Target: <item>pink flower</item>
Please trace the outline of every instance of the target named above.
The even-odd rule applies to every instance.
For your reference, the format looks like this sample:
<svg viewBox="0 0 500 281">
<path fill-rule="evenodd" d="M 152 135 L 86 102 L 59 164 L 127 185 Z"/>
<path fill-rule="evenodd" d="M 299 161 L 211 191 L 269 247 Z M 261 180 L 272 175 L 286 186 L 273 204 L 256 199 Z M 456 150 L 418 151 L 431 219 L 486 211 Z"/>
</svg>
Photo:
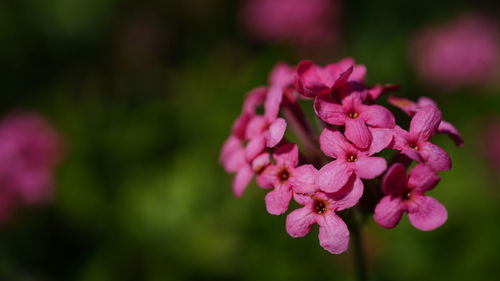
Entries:
<svg viewBox="0 0 500 281">
<path fill-rule="evenodd" d="M 225 170 L 231 173 L 236 173 L 232 186 L 234 194 L 240 197 L 252 179 L 255 173 L 261 172 L 265 161 L 266 154 L 262 154 L 263 148 L 255 148 L 256 142 L 246 144 L 247 141 L 246 134 L 250 121 L 256 116 L 256 110 L 259 105 L 263 103 L 267 92 L 266 87 L 259 87 L 249 92 L 243 106 L 243 112 L 236 120 L 233 125 L 231 134 L 224 144 L 219 159 Z"/>
<path fill-rule="evenodd" d="M 225 170 L 232 173 L 238 171 L 240 167 L 244 165 L 247 161 L 245 154 L 245 148 L 244 143 L 246 140 L 245 136 L 248 125 L 251 119 L 255 116 L 257 107 L 264 102 L 265 96 L 268 90 L 264 87 L 259 87 L 252 90 L 248 93 L 243 106 L 243 113 L 237 118 L 232 127 L 231 134 L 225 142 L 221 151 L 219 159 Z"/>
<path fill-rule="evenodd" d="M 386 128 L 392 128 L 396 125 L 394 117 L 390 111 L 384 107 L 379 105 L 366 105 L 362 104 L 362 99 L 361 94 L 357 92 L 353 92 L 342 100 L 340 104 L 321 98 L 316 98 L 314 106 L 317 116 L 327 123 L 334 125 L 345 125 L 345 135 L 349 141 L 353 143 L 358 147 L 364 149 L 368 148 L 372 141 L 372 137 L 368 125 L 375 127 Z"/>
<path fill-rule="evenodd" d="M 422 78 L 431 84 L 445 90 L 468 86 L 488 85 L 497 81 L 500 77 L 500 31 L 496 22 L 480 15 L 464 15 L 448 23 L 428 28 L 417 34 L 411 45 L 411 54 L 416 69 Z"/>
<path fill-rule="evenodd" d="M 43 203 L 51 198 L 53 190 L 53 173 L 56 166 L 60 161 L 62 157 L 62 141 L 58 132 L 43 119 L 39 116 L 32 113 L 19 112 L 9 115 L 0 121 L 0 179 L 2 183 L 0 194 L 3 207 L 2 213 L 0 217 L 7 219 L 10 208 L 14 208 L 20 204 L 36 204 Z"/>
<path fill-rule="evenodd" d="M 298 147 L 294 144 L 288 143 L 277 147 L 273 155 L 275 163 L 276 164 L 267 166 L 262 174 L 262 182 L 271 183 L 274 189 L 266 195 L 265 199 L 267 211 L 271 214 L 278 215 L 284 213 L 288 208 L 289 203 L 292 197 L 291 179 L 295 174 L 295 169 L 298 164 Z"/>
<path fill-rule="evenodd" d="M 426 231 L 432 230 L 442 225 L 447 219 L 447 212 L 444 206 L 435 199 L 424 195 L 426 191 L 430 190 L 436 186 L 440 179 L 431 168 L 423 164 L 417 165 L 410 173 L 408 179 L 406 175 L 406 169 L 401 163 L 396 163 L 390 167 L 383 179 L 382 183 L 383 191 L 386 196 L 382 198 L 375 209 L 374 219 L 377 223 L 386 228 L 392 228 L 396 226 L 402 217 L 403 212 L 407 212 L 411 224 L 415 227 L 421 230 Z"/>
<path fill-rule="evenodd" d="M 327 0 L 247 0 L 242 8 L 242 21 L 248 32 L 254 37 L 259 40 L 274 43 L 288 43 L 297 44 L 305 47 L 331 44 L 335 39 L 337 35 L 336 27 L 338 20 L 338 16 L 339 2 Z"/>
<path fill-rule="evenodd" d="M 410 131 L 408 132 L 396 126 L 394 130 L 395 135 L 393 148 L 398 150 L 410 158 L 418 162 L 426 164 L 435 170 L 442 171 L 451 169 L 451 160 L 447 153 L 444 150 L 428 141 L 437 131 L 438 127 L 441 122 L 441 113 L 438 108 L 432 105 L 426 105 L 419 110 L 413 117 L 410 124 Z"/>
<path fill-rule="evenodd" d="M 389 103 L 403 110 L 406 114 L 412 117 L 423 107 L 427 105 L 432 105 L 436 107 L 438 106 L 432 99 L 425 97 L 420 97 L 417 103 L 405 98 L 397 97 L 393 96 L 388 99 Z M 459 146 L 459 147 L 463 146 L 463 139 L 459 131 L 450 123 L 446 121 L 442 120 L 441 121 L 436 132 L 446 134 L 454 141 L 455 145 Z"/>
<path fill-rule="evenodd" d="M 389 129 L 370 128 L 373 135 L 373 140 L 370 146 L 367 150 L 361 150 L 347 141 L 341 133 L 328 128 L 322 131 L 320 138 L 320 146 L 322 151 L 327 155 L 337 159 L 320 168 L 316 184 L 323 192 L 336 192 L 344 186 L 353 174 L 357 178 L 368 179 L 372 179 L 382 174 L 387 167 L 385 159 L 381 157 L 372 157 L 372 155 L 387 147 L 391 143 L 393 136 Z"/>
<path fill-rule="evenodd" d="M 350 58 L 346 58 L 334 64 L 330 64 L 323 67 L 316 65 L 311 61 L 307 60 L 300 62 L 297 67 L 297 73 L 296 88 L 299 93 L 307 97 L 313 97 L 330 94 L 335 94 L 334 89 L 346 87 L 348 81 L 363 82 L 366 72 L 366 67 L 363 65 L 355 65 L 354 60 Z"/>
<path fill-rule="evenodd" d="M 363 191 L 363 185 L 360 179 L 353 176 L 350 177 L 344 186 L 334 193 L 326 193 L 322 192 L 313 184 L 317 172 L 311 165 L 301 166 L 301 172 L 302 180 L 310 184 L 302 184 L 300 189 L 301 193 L 294 194 L 295 201 L 304 206 L 291 212 L 287 217 L 286 222 L 286 229 L 290 236 L 295 238 L 305 236 L 311 229 L 314 224 L 319 224 L 319 236 L 320 245 L 326 250 L 334 254 L 338 254 L 347 250 L 349 239 L 349 232 L 345 222 L 335 213 L 354 206 L 359 200 Z"/>
</svg>

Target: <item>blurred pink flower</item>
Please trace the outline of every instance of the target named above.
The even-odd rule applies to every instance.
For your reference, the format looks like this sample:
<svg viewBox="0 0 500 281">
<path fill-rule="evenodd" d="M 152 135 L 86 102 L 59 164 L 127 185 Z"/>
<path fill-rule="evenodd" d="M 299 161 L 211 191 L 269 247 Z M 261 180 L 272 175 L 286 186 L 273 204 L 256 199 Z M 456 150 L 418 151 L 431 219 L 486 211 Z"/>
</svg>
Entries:
<svg viewBox="0 0 500 281">
<path fill-rule="evenodd" d="M 18 205 L 24 205 L 39 204 L 45 202 L 51 198 L 53 185 L 53 171 L 56 165 L 60 162 L 62 155 L 62 141 L 57 131 L 39 116 L 31 113 L 14 113 L 6 117 L 0 121 L 0 198 L 1 206 L 0 221 L 5 221 L 9 216 L 13 209 Z"/>
<path fill-rule="evenodd" d="M 337 31 L 336 28 L 338 20 L 339 1 L 332 0 L 247 0 L 242 7 L 242 20 L 243 24 L 249 33 L 258 40 L 274 43 L 279 42 L 296 43 L 303 46 L 311 46 L 316 44 L 323 45 L 329 44 L 335 40 Z"/>
<path fill-rule="evenodd" d="M 442 25 L 430 27 L 417 34 L 411 45 L 411 55 L 416 69 L 421 77 L 429 83 L 442 89 L 449 90 L 461 87 L 490 85 L 500 78 L 500 30 L 495 22 L 485 17 L 478 15 L 464 15 L 451 22 Z"/>
</svg>

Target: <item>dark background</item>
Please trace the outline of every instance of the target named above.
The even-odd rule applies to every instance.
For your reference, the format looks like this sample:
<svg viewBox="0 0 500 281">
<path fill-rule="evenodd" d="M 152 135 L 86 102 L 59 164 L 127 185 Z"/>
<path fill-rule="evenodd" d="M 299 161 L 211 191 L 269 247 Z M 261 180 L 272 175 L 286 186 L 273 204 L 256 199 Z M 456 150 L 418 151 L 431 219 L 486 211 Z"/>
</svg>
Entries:
<svg viewBox="0 0 500 281">
<path fill-rule="evenodd" d="M 445 119 L 455 124 L 465 138 L 465 148 L 457 148 L 444 136 L 436 137 L 435 142 L 447 150 L 454 161 L 453 170 L 441 174 L 442 182 L 431 194 L 448 207 L 449 219 L 444 226 L 432 232 L 422 232 L 412 227 L 405 218 L 394 230 L 385 230 L 370 220 L 364 229 L 370 274 L 373 280 L 497 280 L 500 276 L 500 201 L 499 171 L 489 165 L 485 157 L 483 129 L 500 113 L 500 88 L 470 88 L 444 93 L 420 80 L 411 66 L 408 51 L 412 36 L 423 27 L 450 20 L 471 10 L 499 19 L 499 1 L 342 1 L 338 43 L 319 53 L 313 48 L 299 49 L 292 44 L 259 42 L 246 33 L 240 23 L 240 1 L 224 0 L 142 1 L 94 0 L 2 0 L 0 5 L 0 110 L 3 115 L 16 108 L 28 109 L 42 114 L 64 135 L 68 145 L 65 159 L 58 169 L 55 201 L 44 207 L 19 209 L 11 220 L 0 228 L 0 280 L 77 280 L 81 281 L 170 280 L 354 280 L 351 252 L 333 256 L 319 247 L 316 228 L 305 238 L 293 239 L 285 233 L 285 217 L 266 214 L 263 198 L 265 192 L 252 184 L 241 199 L 234 198 L 230 188 L 232 176 L 224 173 L 218 162 L 219 150 L 240 110 L 244 94 L 253 87 L 267 83 L 268 73 L 277 60 L 295 64 L 302 59 L 312 58 L 323 65 L 349 55 L 368 67 L 368 83 L 393 83 L 402 85 L 399 95 L 414 98 L 425 94 L 439 103 Z"/>
</svg>

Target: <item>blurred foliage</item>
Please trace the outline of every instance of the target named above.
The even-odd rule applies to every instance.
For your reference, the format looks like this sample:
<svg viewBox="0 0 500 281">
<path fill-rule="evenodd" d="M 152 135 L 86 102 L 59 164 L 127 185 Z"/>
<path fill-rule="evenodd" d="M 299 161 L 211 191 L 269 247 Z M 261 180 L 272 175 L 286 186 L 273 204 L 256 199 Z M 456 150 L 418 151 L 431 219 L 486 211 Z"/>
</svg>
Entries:
<svg viewBox="0 0 500 281">
<path fill-rule="evenodd" d="M 257 43 L 246 37 L 237 21 L 239 1 L 219 0 L 153 1 L 83 0 L 5 0 L 0 2 L 1 113 L 20 107 L 43 113 L 66 137 L 68 155 L 59 170 L 55 200 L 51 205 L 18 211 L 14 219 L 0 229 L 0 280 L 76 280 L 80 281 L 147 280 L 354 280 L 351 253 L 333 256 L 319 248 L 316 229 L 304 239 L 292 239 L 284 232 L 285 217 L 267 215 L 263 201 L 264 191 L 251 186 L 241 199 L 234 198 L 230 188 L 232 176 L 226 175 L 218 164 L 218 153 L 234 119 L 239 113 L 244 93 L 254 87 L 266 83 L 268 70 L 278 61 L 295 63 L 304 58 L 316 58 L 315 52 L 299 53 L 288 46 Z M 449 151 L 454 161 L 453 171 L 442 174 L 442 182 L 432 194 L 448 207 L 449 221 L 438 230 L 427 233 L 414 230 L 405 219 L 395 230 L 386 230 L 369 221 L 364 231 L 372 280 L 497 280 L 500 275 L 500 187 L 492 169 L 486 163 L 482 154 L 480 132 L 486 121 L 500 113 L 500 95 L 498 90 L 467 89 L 444 96 L 417 80 L 407 57 L 407 45 L 412 34 L 421 27 L 473 9 L 500 16 L 499 1 L 343 1 L 342 43 L 325 58 L 317 58 L 322 63 L 349 55 L 368 67 L 368 82 L 402 84 L 401 94 L 411 98 L 423 95 L 437 99 L 446 118 L 462 131 L 467 145 L 462 149 L 455 148 L 448 139 L 437 137 L 437 143 Z"/>
</svg>

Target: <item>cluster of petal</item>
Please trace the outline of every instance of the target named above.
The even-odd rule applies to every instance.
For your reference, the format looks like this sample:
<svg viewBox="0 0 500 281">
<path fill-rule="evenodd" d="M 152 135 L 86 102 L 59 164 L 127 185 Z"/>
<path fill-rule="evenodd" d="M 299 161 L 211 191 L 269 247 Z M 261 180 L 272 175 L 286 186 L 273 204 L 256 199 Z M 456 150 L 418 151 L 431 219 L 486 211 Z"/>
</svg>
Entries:
<svg viewBox="0 0 500 281">
<path fill-rule="evenodd" d="M 296 68 L 283 64 L 276 65 L 269 77 L 269 86 L 255 89 L 248 95 L 243 107 L 243 112 L 237 120 L 221 154 L 221 162 L 227 171 L 237 173 L 232 188 L 239 197 L 255 174 L 258 186 L 270 190 L 265 197 L 266 210 L 272 215 L 286 214 L 292 199 L 304 207 L 289 212 L 286 221 L 286 230 L 293 237 L 304 237 L 316 223 L 319 227 L 319 241 L 321 246 L 331 253 L 338 254 L 347 250 L 349 241 L 349 229 L 338 213 L 354 206 L 363 198 L 365 181 L 383 177 L 382 186 L 385 197 L 369 199 L 381 199 L 376 208 L 374 218 L 382 227 L 392 228 L 399 222 L 403 213 L 407 212 L 411 223 L 420 230 L 431 230 L 443 224 L 447 218 L 446 210 L 438 201 L 423 194 L 434 187 L 439 181 L 436 171 L 451 170 L 451 159 L 444 150 L 429 141 L 435 133 L 447 133 L 459 147 L 463 144 L 462 137 L 454 126 L 443 120 L 436 103 L 428 98 L 422 98 L 415 102 L 402 98 L 390 97 L 389 102 L 402 110 L 412 118 L 408 132 L 397 125 L 393 114 L 383 106 L 376 104 L 377 99 L 385 92 L 397 89 L 397 86 L 388 84 L 369 87 L 364 84 L 366 66 L 356 65 L 353 59 L 345 58 L 336 63 L 320 66 L 306 60 L 299 63 Z M 319 137 L 309 131 L 308 121 L 298 104 L 302 100 L 313 100 L 314 115 L 324 127 Z M 312 146 L 313 156 L 305 147 L 302 155 L 297 144 L 289 142 L 283 138 L 288 123 L 280 117 L 280 113 L 286 116 L 292 128 L 304 125 L 296 131 L 296 138 Z M 402 163 L 394 163 L 386 173 L 388 165 L 385 159 L 376 155 L 386 149 L 396 150 Z M 407 179 L 406 168 L 415 160 L 417 164 Z M 258 106 L 264 106 L 264 114 L 260 115 L 255 112 Z"/>
<path fill-rule="evenodd" d="M 426 191 L 430 190 L 436 186 L 440 179 L 430 167 L 421 163 L 411 170 L 408 178 L 406 175 L 406 169 L 401 163 L 395 163 L 388 171 L 385 175 L 382 182 L 382 189 L 385 195 L 375 208 L 374 220 L 385 228 L 392 228 L 396 226 L 400 220 L 404 212 L 408 213 L 408 218 L 413 226 L 421 230 L 426 231 L 432 230 L 442 225 L 447 219 L 447 212 L 444 206 L 435 199 L 424 195 Z"/>
<path fill-rule="evenodd" d="M 281 42 L 298 44 L 303 46 L 324 45 L 330 44 L 335 38 L 337 33 L 335 22 L 337 18 L 339 7 L 339 1 L 321 0 L 247 0 L 242 7 L 242 21 L 249 34 L 259 40 L 271 43 L 281 43 Z"/>
<path fill-rule="evenodd" d="M 320 245 L 326 250 L 334 254 L 338 254 L 347 250 L 349 239 L 349 232 L 345 223 L 336 213 L 356 205 L 363 193 L 363 186 L 361 180 L 353 175 L 348 180 L 342 187 L 334 192 L 324 192 L 317 187 L 316 182 L 319 176 L 318 171 L 311 165 L 304 165 L 296 169 L 299 175 L 294 178 L 292 182 L 295 191 L 294 196 L 295 201 L 304 207 L 292 211 L 287 217 L 286 222 L 286 229 L 290 236 L 295 237 L 302 237 L 308 234 L 314 224 L 319 224 L 319 236 Z"/>
<path fill-rule="evenodd" d="M 432 143 L 428 140 L 437 132 L 438 127 L 441 122 L 441 113 L 438 108 L 432 105 L 426 105 L 419 110 L 413 117 L 410 124 L 410 130 L 406 131 L 398 126 L 394 130 L 394 143 L 393 148 L 398 150 L 411 159 L 420 163 L 424 163 L 437 171 L 445 171 L 451 169 L 451 160 L 448 154 L 443 149 Z"/>
<path fill-rule="evenodd" d="M 41 117 L 32 113 L 18 112 L 7 116 L 0 121 L 0 176 L 2 183 L 0 190 L 1 209 L 0 214 L 0 221 L 4 222 L 8 219 L 15 208 L 21 205 L 34 205 L 46 202 L 51 198 L 53 190 L 53 174 L 56 166 L 62 158 L 62 141 L 59 133 Z"/>
<path fill-rule="evenodd" d="M 462 87 L 488 85 L 496 82 L 500 76 L 500 30 L 496 22 L 484 16 L 472 14 L 467 14 L 447 23 L 426 28 L 415 36 L 410 53 L 416 69 L 422 78 L 432 85 L 444 90 L 450 90 Z"/>
<path fill-rule="evenodd" d="M 394 96 L 388 99 L 389 103 L 399 108 L 412 118 L 423 106 L 432 105 L 436 107 L 438 106 L 432 99 L 425 97 L 420 97 L 416 103 L 408 99 Z M 453 141 L 455 145 L 460 147 L 464 145 L 463 139 L 459 131 L 450 123 L 446 121 L 441 120 L 437 129 L 437 133 L 447 134 Z"/>
<path fill-rule="evenodd" d="M 293 81 L 293 68 L 285 64 L 278 64 L 270 75 L 270 85 L 267 87 L 258 87 L 252 90 L 248 93 L 242 108 L 242 112 L 235 122 L 230 135 L 224 144 L 219 159 L 224 168 L 227 172 L 236 174 L 232 184 L 234 194 L 238 197 L 242 195 L 244 191 L 254 176 L 257 175 L 258 182 L 260 183 L 259 177 L 270 162 L 270 157 L 265 148 L 272 148 L 278 145 L 283 138 L 287 126 L 286 121 L 278 116 L 284 92 L 287 86 L 291 85 Z M 265 113 L 261 115 L 257 113 L 257 109 L 262 106 Z M 260 187 L 268 187 L 267 184 L 262 183 Z"/>
</svg>

